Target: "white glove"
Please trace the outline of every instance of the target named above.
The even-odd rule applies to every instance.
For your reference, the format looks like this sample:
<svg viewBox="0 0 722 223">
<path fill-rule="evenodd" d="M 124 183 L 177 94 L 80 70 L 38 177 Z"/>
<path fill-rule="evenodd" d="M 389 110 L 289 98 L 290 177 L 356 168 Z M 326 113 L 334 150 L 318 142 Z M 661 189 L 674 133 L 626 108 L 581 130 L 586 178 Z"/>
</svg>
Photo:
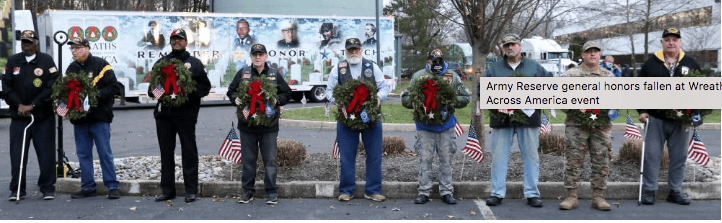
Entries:
<svg viewBox="0 0 722 223">
<path fill-rule="evenodd" d="M 241 102 L 240 98 L 235 98 L 235 102 L 237 106 L 241 106 L 242 104 L 242 100 Z"/>
</svg>

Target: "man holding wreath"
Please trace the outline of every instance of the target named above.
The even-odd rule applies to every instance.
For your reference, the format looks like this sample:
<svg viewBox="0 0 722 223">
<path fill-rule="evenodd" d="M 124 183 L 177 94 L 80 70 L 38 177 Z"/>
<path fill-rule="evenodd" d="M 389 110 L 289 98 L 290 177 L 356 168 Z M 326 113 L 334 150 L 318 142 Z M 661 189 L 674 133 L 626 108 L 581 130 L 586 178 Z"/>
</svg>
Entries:
<svg viewBox="0 0 722 223">
<path fill-rule="evenodd" d="M 277 108 L 288 103 L 291 89 L 283 78 L 278 69 L 271 68 L 267 62 L 268 56 L 265 46 L 261 44 L 254 44 L 250 51 L 253 66 L 246 66 L 237 72 L 228 89 L 227 94 L 231 103 L 237 106 L 240 111 L 238 115 L 238 128 L 240 133 L 242 161 L 243 165 L 242 176 L 242 185 L 244 192 L 238 203 L 248 203 L 253 200 L 255 189 L 256 167 L 259 148 L 265 169 L 264 185 L 267 196 L 266 204 L 274 204 L 278 203 L 276 182 L 277 170 L 277 138 L 279 129 L 278 120 L 280 113 Z"/>
<path fill-rule="evenodd" d="M 340 195 L 338 199 L 342 201 L 349 201 L 352 197 L 356 188 L 355 175 L 355 163 L 359 140 L 359 134 L 361 134 L 366 152 L 366 173 L 365 198 L 375 201 L 382 201 L 386 199 L 381 193 L 382 174 L 381 170 L 382 152 L 382 121 L 379 107 L 381 102 L 389 95 L 389 87 L 386 83 L 382 72 L 376 64 L 369 60 L 362 58 L 362 44 L 358 38 L 348 38 L 345 43 L 345 52 L 347 59 L 341 62 L 330 72 L 327 85 L 326 96 L 330 103 L 334 103 L 339 109 L 337 116 L 337 135 L 341 168 L 339 189 Z M 334 94 L 336 88 L 338 94 Z"/>
<path fill-rule="evenodd" d="M 161 182 L 162 194 L 155 197 L 155 201 L 162 201 L 174 199 L 176 195 L 175 180 L 175 159 L 174 152 L 177 134 L 180 139 L 181 145 L 183 173 L 186 203 L 195 201 L 198 188 L 198 156 L 195 131 L 200 106 L 201 98 L 209 94 L 211 86 L 204 66 L 200 60 L 192 56 L 186 50 L 187 42 L 186 32 L 182 29 L 175 29 L 170 35 L 172 51 L 157 61 L 153 68 L 151 76 L 151 84 L 148 90 L 148 95 L 158 99 L 158 103 L 154 111 L 161 159 Z"/>
<path fill-rule="evenodd" d="M 448 204 L 456 204 L 456 200 L 453 196 L 453 186 L 451 161 L 456 150 L 456 144 L 454 140 L 456 136 L 455 127 L 457 121 L 454 115 L 454 109 L 466 107 L 470 99 L 468 90 L 463 82 L 455 72 L 447 69 L 448 65 L 443 59 L 443 54 L 440 49 L 435 49 L 429 52 L 426 68 L 414 74 L 409 85 L 409 90 L 402 95 L 402 103 L 405 108 L 414 109 L 414 118 L 417 130 L 415 148 L 419 156 L 419 194 L 414 203 L 421 204 L 428 202 L 432 187 L 432 162 L 435 154 L 439 154 L 439 192 L 442 197 L 442 201 Z"/>
</svg>

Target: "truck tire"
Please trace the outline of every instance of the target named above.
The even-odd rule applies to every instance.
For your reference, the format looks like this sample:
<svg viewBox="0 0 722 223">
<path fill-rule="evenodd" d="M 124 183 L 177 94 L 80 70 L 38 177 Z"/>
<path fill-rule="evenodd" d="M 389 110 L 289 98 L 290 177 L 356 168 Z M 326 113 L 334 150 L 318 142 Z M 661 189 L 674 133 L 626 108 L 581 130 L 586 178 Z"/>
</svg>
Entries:
<svg viewBox="0 0 722 223">
<path fill-rule="evenodd" d="M 326 87 L 324 86 L 315 86 L 308 92 L 306 92 L 306 98 L 307 98 L 314 102 L 322 102 L 326 101 Z"/>
</svg>

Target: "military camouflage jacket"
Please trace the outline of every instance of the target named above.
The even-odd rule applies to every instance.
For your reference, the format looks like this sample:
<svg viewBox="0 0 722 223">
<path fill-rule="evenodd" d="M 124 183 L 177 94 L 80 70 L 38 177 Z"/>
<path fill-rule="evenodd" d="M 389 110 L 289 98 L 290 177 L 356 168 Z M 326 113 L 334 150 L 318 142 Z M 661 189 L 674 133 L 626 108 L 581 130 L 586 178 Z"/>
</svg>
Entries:
<svg viewBox="0 0 722 223">
<path fill-rule="evenodd" d="M 566 71 L 563 77 L 615 77 L 615 75 L 608 70 L 603 68 L 598 65 L 596 69 L 590 70 L 586 70 L 579 66 L 570 69 Z M 568 115 L 565 122 L 565 125 L 575 125 L 579 126 L 581 124 L 572 119 L 571 120 Z M 567 113 L 568 109 L 562 109 L 563 112 Z"/>
</svg>

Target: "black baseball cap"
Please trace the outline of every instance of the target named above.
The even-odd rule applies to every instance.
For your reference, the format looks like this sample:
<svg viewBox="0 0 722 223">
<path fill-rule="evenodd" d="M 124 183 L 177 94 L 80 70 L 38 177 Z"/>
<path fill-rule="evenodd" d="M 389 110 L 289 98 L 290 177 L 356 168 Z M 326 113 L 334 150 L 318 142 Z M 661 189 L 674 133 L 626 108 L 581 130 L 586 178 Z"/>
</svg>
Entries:
<svg viewBox="0 0 722 223">
<path fill-rule="evenodd" d="M 251 48 L 251 54 L 258 53 L 258 52 L 267 53 L 265 46 L 261 44 L 254 44 Z"/>
<path fill-rule="evenodd" d="M 74 37 L 70 42 L 69 40 L 68 45 L 80 45 L 85 47 L 89 47 L 89 43 L 88 40 L 81 37 Z"/>
<path fill-rule="evenodd" d="M 362 46 L 360 40 L 357 38 L 348 38 L 345 43 L 345 49 L 347 50 L 353 48 L 361 48 Z"/>
<path fill-rule="evenodd" d="M 187 39 L 187 36 L 185 30 L 181 28 L 177 29 L 174 29 L 169 37 L 172 38 L 175 36 L 182 37 L 180 38 Z"/>
<path fill-rule="evenodd" d="M 669 35 L 674 35 L 678 37 L 679 38 L 681 38 L 681 34 L 679 30 L 680 29 L 674 28 L 668 28 L 663 31 L 662 39 L 663 38 Z"/>
<path fill-rule="evenodd" d="M 21 36 L 20 34 L 21 40 L 28 41 L 38 40 L 38 38 L 35 32 L 31 30 L 24 30 L 23 32 L 22 30 Z"/>
</svg>

